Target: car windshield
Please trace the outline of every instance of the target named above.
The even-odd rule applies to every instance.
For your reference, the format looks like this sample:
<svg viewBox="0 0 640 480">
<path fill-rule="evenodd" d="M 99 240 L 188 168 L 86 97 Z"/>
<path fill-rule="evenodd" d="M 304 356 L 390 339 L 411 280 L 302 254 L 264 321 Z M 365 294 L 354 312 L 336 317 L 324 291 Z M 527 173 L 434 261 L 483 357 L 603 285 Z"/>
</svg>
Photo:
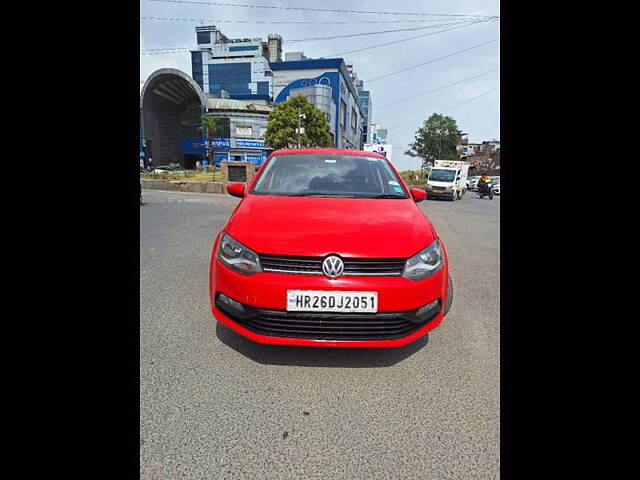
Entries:
<svg viewBox="0 0 640 480">
<path fill-rule="evenodd" d="M 454 170 L 436 169 L 432 169 L 430 173 L 429 180 L 433 181 L 446 182 L 451 182 L 454 180 L 456 171 Z"/>
<path fill-rule="evenodd" d="M 286 154 L 272 157 L 254 186 L 252 193 L 260 195 L 289 196 L 318 196 L 360 198 L 408 198 L 398 178 L 386 160 L 380 158 L 356 155 L 324 154 Z"/>
</svg>

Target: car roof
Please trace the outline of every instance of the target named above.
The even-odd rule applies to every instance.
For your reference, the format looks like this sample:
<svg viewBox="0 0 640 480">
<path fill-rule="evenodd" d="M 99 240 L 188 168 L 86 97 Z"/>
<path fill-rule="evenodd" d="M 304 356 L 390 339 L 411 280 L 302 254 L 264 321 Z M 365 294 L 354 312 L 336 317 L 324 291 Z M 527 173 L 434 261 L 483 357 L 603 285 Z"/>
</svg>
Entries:
<svg viewBox="0 0 640 480">
<path fill-rule="evenodd" d="M 271 156 L 275 155 L 298 154 L 326 154 L 343 155 L 370 156 L 384 159 L 388 158 L 378 153 L 360 150 L 345 149 L 327 148 L 302 148 L 300 149 L 284 149 L 276 150 L 271 153 Z"/>
</svg>

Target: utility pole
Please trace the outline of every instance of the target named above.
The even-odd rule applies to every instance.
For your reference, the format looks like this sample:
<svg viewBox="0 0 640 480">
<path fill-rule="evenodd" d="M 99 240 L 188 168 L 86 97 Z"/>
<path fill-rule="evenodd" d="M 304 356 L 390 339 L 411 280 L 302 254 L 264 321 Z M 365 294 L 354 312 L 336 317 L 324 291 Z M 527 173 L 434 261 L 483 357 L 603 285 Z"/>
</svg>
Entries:
<svg viewBox="0 0 640 480">
<path fill-rule="evenodd" d="M 301 147 L 300 141 L 300 137 L 301 119 L 300 108 L 298 108 L 298 149 L 302 148 Z"/>
<path fill-rule="evenodd" d="M 298 108 L 298 127 L 297 131 L 298 135 L 298 149 L 302 148 L 301 147 L 301 141 L 300 137 L 301 133 L 301 118 L 302 118 L 306 119 L 306 115 L 304 113 L 300 113 L 300 108 Z"/>
</svg>

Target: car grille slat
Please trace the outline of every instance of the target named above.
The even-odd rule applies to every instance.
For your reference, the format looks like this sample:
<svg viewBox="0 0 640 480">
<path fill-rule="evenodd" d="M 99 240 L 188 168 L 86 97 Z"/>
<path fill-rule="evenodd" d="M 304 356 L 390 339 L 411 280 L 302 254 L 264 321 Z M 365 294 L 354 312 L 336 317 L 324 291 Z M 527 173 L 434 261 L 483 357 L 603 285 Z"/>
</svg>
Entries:
<svg viewBox="0 0 640 480">
<path fill-rule="evenodd" d="M 264 334 L 275 336 L 286 336 L 320 338 L 330 339 L 342 339 L 357 338 L 361 339 L 380 338 L 392 338 L 398 335 L 409 333 L 408 329 L 380 332 L 362 331 L 344 331 L 344 330 L 332 332 L 320 330 L 307 330 L 298 328 L 294 329 L 269 327 L 268 329 L 262 328 L 258 325 L 254 325 L 254 329 L 269 333 Z"/>
<path fill-rule="evenodd" d="M 310 320 L 297 320 L 295 323 L 296 325 L 312 327 L 326 329 L 324 328 L 333 329 L 337 328 L 354 329 L 362 329 L 363 326 L 369 329 L 383 328 L 406 327 L 406 323 L 401 321 L 397 322 L 381 322 L 365 324 L 367 323 L 355 323 L 346 321 L 340 322 L 321 321 L 320 324 L 316 321 Z M 291 321 L 278 321 L 271 319 L 260 319 L 258 323 L 279 327 L 291 327 Z"/>
<path fill-rule="evenodd" d="M 236 315 L 230 309 L 224 308 L 225 313 L 236 323 L 258 334 L 273 336 L 329 340 L 375 340 L 400 338 L 408 335 L 424 326 L 436 316 L 439 311 L 435 311 L 431 317 L 420 323 L 411 322 L 403 312 L 365 313 L 294 312 L 281 310 L 261 309 L 250 306 L 250 315 Z"/>
<path fill-rule="evenodd" d="M 312 274 L 319 275 L 323 274 L 322 267 L 322 263 L 325 257 L 286 256 L 280 255 L 260 254 L 260 260 L 262 267 L 265 272 L 274 272 L 304 274 Z M 344 271 L 343 275 L 355 276 L 359 275 L 372 276 L 397 276 L 401 275 L 405 264 L 405 259 L 373 258 L 374 259 L 358 258 L 343 258 L 344 266 Z"/>
</svg>

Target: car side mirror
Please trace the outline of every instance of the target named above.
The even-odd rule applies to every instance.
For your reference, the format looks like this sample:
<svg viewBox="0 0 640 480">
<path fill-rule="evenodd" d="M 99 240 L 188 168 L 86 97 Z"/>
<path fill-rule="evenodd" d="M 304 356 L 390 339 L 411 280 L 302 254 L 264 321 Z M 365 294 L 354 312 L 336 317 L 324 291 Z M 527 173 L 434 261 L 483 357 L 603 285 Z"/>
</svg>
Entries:
<svg viewBox="0 0 640 480">
<path fill-rule="evenodd" d="M 426 199 L 426 193 L 424 190 L 417 188 L 411 188 L 410 191 L 411 194 L 413 199 L 416 203 L 418 203 Z"/>
<path fill-rule="evenodd" d="M 243 183 L 229 183 L 227 186 L 227 190 L 229 194 L 236 197 L 243 198 L 245 194 L 245 184 Z"/>
</svg>

